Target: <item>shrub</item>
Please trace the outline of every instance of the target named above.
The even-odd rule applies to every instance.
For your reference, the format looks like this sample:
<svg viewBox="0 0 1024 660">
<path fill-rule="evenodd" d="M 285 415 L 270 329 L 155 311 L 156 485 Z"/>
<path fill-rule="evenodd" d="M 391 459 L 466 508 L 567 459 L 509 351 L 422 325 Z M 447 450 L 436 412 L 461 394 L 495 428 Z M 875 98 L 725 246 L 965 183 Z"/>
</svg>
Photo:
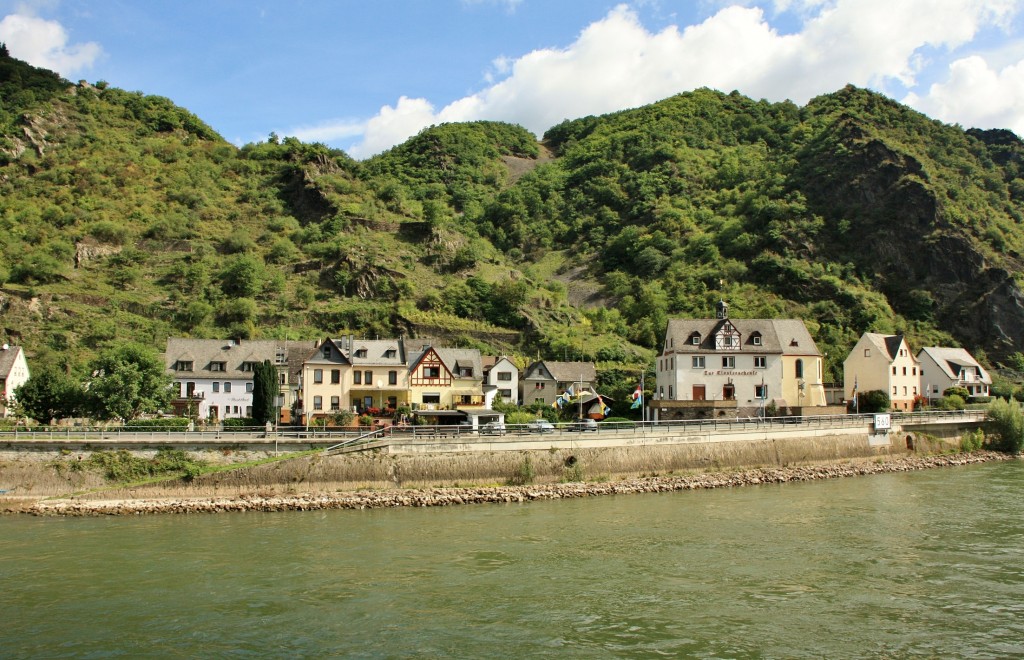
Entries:
<svg viewBox="0 0 1024 660">
<path fill-rule="evenodd" d="M 980 429 L 975 429 L 975 430 L 965 432 L 962 436 L 960 442 L 960 450 L 963 452 L 972 452 L 981 449 L 984 443 L 984 432 Z"/>
<path fill-rule="evenodd" d="M 858 394 L 858 407 L 860 413 L 882 413 L 886 412 L 890 409 L 891 403 L 889 395 L 885 392 L 881 390 L 870 390 Z"/>
<path fill-rule="evenodd" d="M 953 396 L 958 396 L 964 400 L 968 399 L 971 395 L 968 389 L 963 387 L 950 387 L 943 391 L 943 395 L 946 397 Z"/>
<path fill-rule="evenodd" d="M 1024 414 L 1018 404 L 998 399 L 989 404 L 988 410 L 989 430 L 992 437 L 992 448 L 1001 451 L 1019 453 L 1024 446 Z"/>
<path fill-rule="evenodd" d="M 184 417 L 173 417 L 171 418 L 145 419 L 138 419 L 132 421 L 124 428 L 154 430 L 187 430 L 190 420 Z"/>
<path fill-rule="evenodd" d="M 582 466 L 578 461 L 569 466 L 565 467 L 563 470 L 563 474 L 561 479 L 562 483 L 579 483 L 585 481 L 585 477 Z"/>
<path fill-rule="evenodd" d="M 241 417 L 239 418 L 230 418 L 222 420 L 222 424 L 225 429 L 231 428 L 259 426 L 254 419 L 249 417 Z"/>
<path fill-rule="evenodd" d="M 184 451 L 163 448 L 151 459 L 135 456 L 126 450 L 94 452 L 87 462 L 92 466 L 102 469 L 107 479 L 111 481 L 122 482 L 138 481 L 151 477 L 181 473 L 188 480 L 199 474 L 206 465 L 204 461 L 193 458 Z"/>
<path fill-rule="evenodd" d="M 529 455 L 526 455 L 518 466 L 513 474 L 508 479 L 507 484 L 511 486 L 516 486 L 527 485 L 533 483 L 535 476 L 535 472 Z"/>
<path fill-rule="evenodd" d="M 944 396 L 937 401 L 934 407 L 940 410 L 963 410 L 966 404 L 965 399 L 955 394 L 950 395 Z"/>
</svg>

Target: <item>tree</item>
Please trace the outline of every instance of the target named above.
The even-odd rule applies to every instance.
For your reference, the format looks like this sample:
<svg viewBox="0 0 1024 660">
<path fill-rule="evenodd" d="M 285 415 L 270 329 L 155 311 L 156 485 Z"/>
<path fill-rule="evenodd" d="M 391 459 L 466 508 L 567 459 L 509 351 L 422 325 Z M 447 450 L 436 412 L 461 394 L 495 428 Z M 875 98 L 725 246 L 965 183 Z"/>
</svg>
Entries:
<svg viewBox="0 0 1024 660">
<path fill-rule="evenodd" d="M 890 409 L 891 403 L 889 395 L 885 392 L 881 390 L 870 390 L 858 394 L 858 404 L 860 413 L 881 413 L 886 412 Z"/>
<path fill-rule="evenodd" d="M 23 384 L 14 391 L 15 405 L 20 415 L 46 423 L 54 419 L 79 416 L 83 410 L 84 392 L 80 384 L 62 372 L 55 370 L 45 370 L 34 374 Z"/>
<path fill-rule="evenodd" d="M 274 421 L 276 417 L 276 400 L 279 393 L 279 385 L 277 369 L 268 359 L 261 364 L 257 364 L 254 371 L 252 417 L 257 424 L 265 424 L 269 421 Z"/>
<path fill-rule="evenodd" d="M 125 344 L 102 353 L 91 365 L 94 377 L 87 390 L 90 402 L 96 416 L 101 419 L 113 419 L 132 420 L 146 412 L 153 412 L 167 406 L 170 402 L 172 378 L 165 373 L 164 365 L 158 356 L 147 348 L 138 344 Z"/>
<path fill-rule="evenodd" d="M 1000 399 L 996 399 L 988 405 L 988 430 L 993 437 L 992 448 L 999 450 L 1018 454 L 1024 447 L 1024 415 L 1019 404 Z"/>
</svg>

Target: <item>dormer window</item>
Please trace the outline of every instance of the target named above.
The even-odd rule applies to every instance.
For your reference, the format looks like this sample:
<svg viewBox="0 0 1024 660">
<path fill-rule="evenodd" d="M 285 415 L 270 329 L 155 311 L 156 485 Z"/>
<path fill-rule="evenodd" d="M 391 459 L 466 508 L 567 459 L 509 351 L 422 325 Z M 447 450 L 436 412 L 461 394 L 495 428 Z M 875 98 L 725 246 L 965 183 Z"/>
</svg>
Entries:
<svg viewBox="0 0 1024 660">
<path fill-rule="evenodd" d="M 240 368 L 244 372 L 251 372 L 255 371 L 256 366 L 258 362 L 250 361 L 243 361 Z"/>
<path fill-rule="evenodd" d="M 699 346 L 701 342 L 701 337 L 699 333 L 693 333 L 690 338 L 690 343 L 695 346 Z"/>
<path fill-rule="evenodd" d="M 386 358 L 392 358 L 396 357 L 397 353 L 398 352 L 394 349 L 387 349 L 384 354 L 385 359 Z"/>
<path fill-rule="evenodd" d="M 222 372 L 226 371 L 226 362 L 222 361 L 211 361 L 209 364 L 209 370 L 215 372 Z"/>
<path fill-rule="evenodd" d="M 367 349 L 363 348 L 361 348 L 355 351 L 355 357 L 360 358 L 366 358 L 368 354 L 368 353 Z"/>
<path fill-rule="evenodd" d="M 458 372 L 459 377 L 473 377 L 473 371 L 472 367 L 459 367 Z"/>
<path fill-rule="evenodd" d="M 190 372 L 193 371 L 193 361 L 189 360 L 188 361 L 182 360 L 178 360 L 175 365 L 175 371 L 186 371 Z"/>
<path fill-rule="evenodd" d="M 322 355 L 324 359 L 332 359 L 333 355 L 332 347 L 329 345 L 325 345 L 322 349 Z"/>
<path fill-rule="evenodd" d="M 751 343 L 756 346 L 762 346 L 762 337 L 760 333 L 755 332 L 751 336 Z"/>
</svg>

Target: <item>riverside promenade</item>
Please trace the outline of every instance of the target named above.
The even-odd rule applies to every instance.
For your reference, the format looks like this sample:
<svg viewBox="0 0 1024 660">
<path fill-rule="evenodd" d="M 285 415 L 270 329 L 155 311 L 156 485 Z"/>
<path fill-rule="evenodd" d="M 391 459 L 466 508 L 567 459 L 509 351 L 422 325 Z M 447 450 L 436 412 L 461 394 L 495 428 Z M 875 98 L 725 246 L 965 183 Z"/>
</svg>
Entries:
<svg viewBox="0 0 1024 660">
<path fill-rule="evenodd" d="M 0 430 L 0 448 L 9 451 L 33 451 L 152 450 L 165 447 L 196 451 L 216 449 L 281 452 L 323 449 L 332 454 L 375 450 L 391 454 L 515 451 L 542 449 L 572 449 L 731 442 L 835 436 L 861 437 L 871 446 L 882 447 L 914 443 L 920 434 L 936 438 L 956 438 L 966 430 L 980 427 L 986 420 L 986 411 L 934 411 L 883 415 L 888 425 L 879 429 L 880 416 L 870 414 L 752 419 L 598 423 L 596 431 L 581 431 L 570 423 L 545 432 L 534 432 L 525 425 L 509 425 L 499 433 L 490 434 L 457 426 L 391 426 L 379 429 L 323 429 L 312 427 L 253 428 L 182 431 L 136 430 L 126 427 L 97 428 L 79 427 L 51 427 L 41 430 Z"/>
</svg>

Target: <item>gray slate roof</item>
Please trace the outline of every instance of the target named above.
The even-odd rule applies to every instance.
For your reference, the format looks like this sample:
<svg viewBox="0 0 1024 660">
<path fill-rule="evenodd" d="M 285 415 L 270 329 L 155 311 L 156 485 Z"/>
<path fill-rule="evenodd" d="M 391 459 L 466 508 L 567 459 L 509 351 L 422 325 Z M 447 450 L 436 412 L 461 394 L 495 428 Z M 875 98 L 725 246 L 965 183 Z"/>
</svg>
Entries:
<svg viewBox="0 0 1024 660">
<path fill-rule="evenodd" d="M 748 319 L 731 318 L 727 319 L 670 319 L 666 332 L 663 354 L 674 353 L 693 354 L 723 352 L 715 348 L 715 335 L 721 325 L 727 321 L 732 323 L 740 334 L 740 347 L 728 352 L 767 354 L 820 355 L 815 343 L 803 322 L 796 319 Z M 700 334 L 700 345 L 692 345 L 691 338 L 696 333 Z M 761 345 L 754 344 L 755 333 L 760 334 Z"/>
<path fill-rule="evenodd" d="M 950 379 L 956 380 L 961 367 L 976 367 L 983 383 L 991 384 L 992 380 L 988 374 L 966 349 L 947 347 L 925 347 L 920 350 L 918 354 L 925 353 L 937 364 Z"/>
<path fill-rule="evenodd" d="M 195 378 L 226 379 L 253 379 L 252 371 L 244 371 L 240 368 L 244 362 L 261 362 L 268 360 L 277 365 L 278 350 L 284 351 L 287 360 L 291 360 L 293 356 L 306 354 L 313 349 L 313 342 L 287 342 L 280 340 L 244 340 L 168 338 L 165 354 L 165 365 L 167 372 L 180 379 Z M 175 366 L 179 360 L 193 362 L 193 371 L 176 371 Z M 224 371 L 215 371 L 209 368 L 213 362 L 224 362 Z M 293 371 L 300 367 L 289 363 L 289 370 Z"/>
<path fill-rule="evenodd" d="M 20 346 L 9 346 L 7 350 L 0 350 L 0 378 L 6 378 L 10 373 L 19 354 L 22 350 Z"/>
<path fill-rule="evenodd" d="M 539 361 L 530 365 L 527 369 L 527 376 L 522 380 L 546 380 L 544 369 L 551 375 L 552 379 L 557 382 L 577 382 L 581 380 L 588 383 L 594 383 L 597 378 L 595 363 L 589 362 Z"/>
</svg>

